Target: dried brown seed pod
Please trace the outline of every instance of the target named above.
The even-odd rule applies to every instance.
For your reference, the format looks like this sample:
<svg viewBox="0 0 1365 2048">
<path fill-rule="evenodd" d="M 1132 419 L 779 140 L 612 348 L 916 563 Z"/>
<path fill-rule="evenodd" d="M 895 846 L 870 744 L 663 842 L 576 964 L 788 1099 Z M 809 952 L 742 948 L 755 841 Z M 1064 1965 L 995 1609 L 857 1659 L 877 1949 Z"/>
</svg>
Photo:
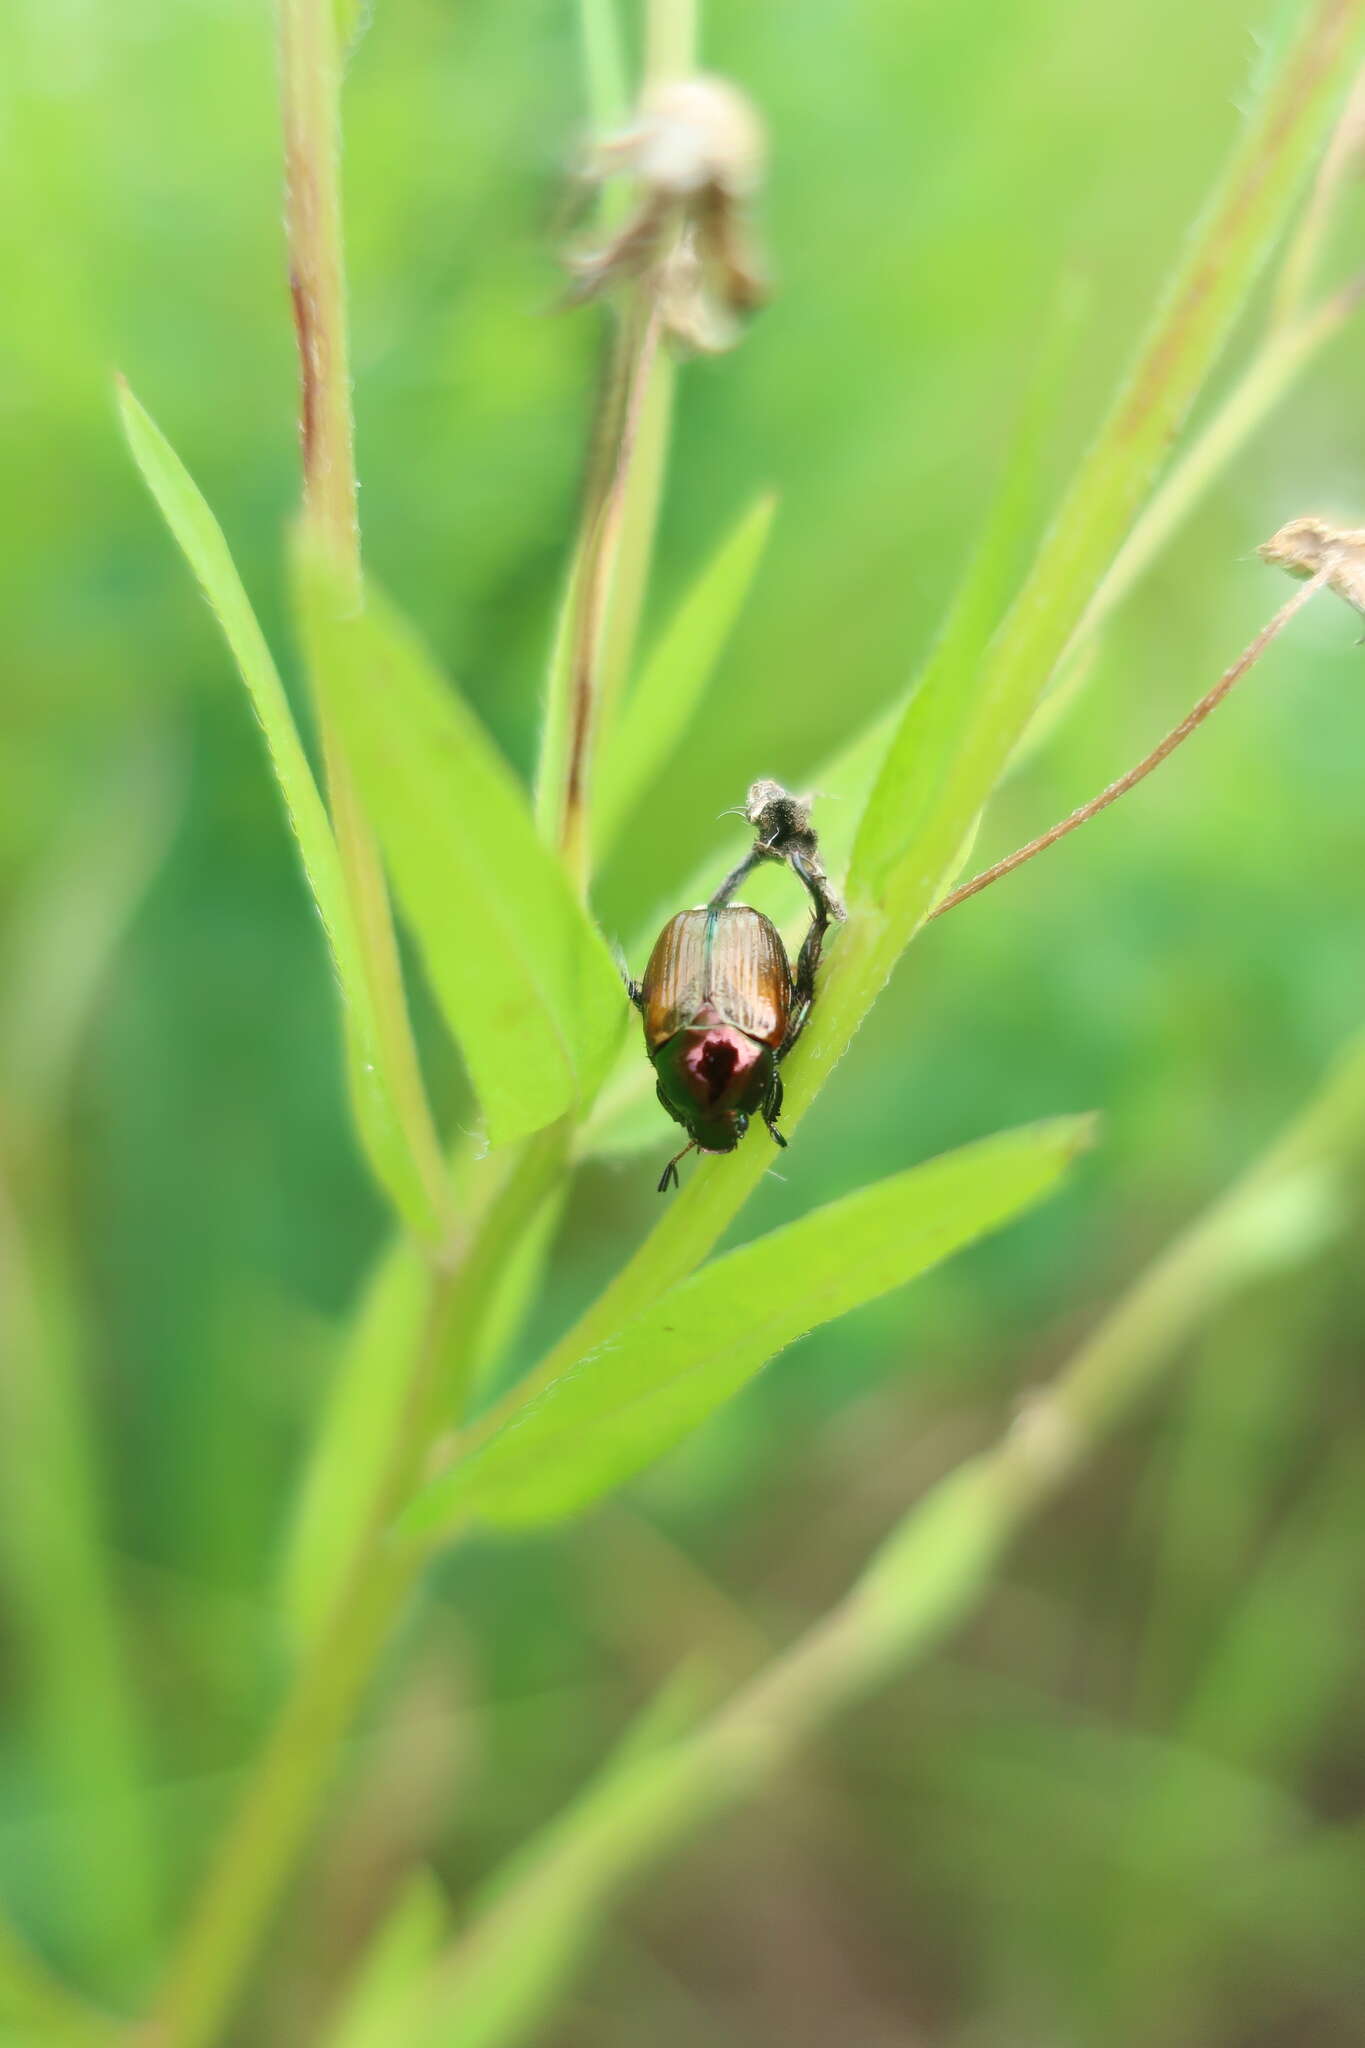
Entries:
<svg viewBox="0 0 1365 2048">
<path fill-rule="evenodd" d="M 570 298 L 582 303 L 626 279 L 654 276 L 665 331 L 685 346 L 713 353 L 733 345 L 740 332 L 736 316 L 754 310 L 767 293 L 747 217 L 747 205 L 761 184 L 767 148 L 761 120 L 749 100 L 731 83 L 707 74 L 647 88 L 629 125 L 591 145 L 581 170 L 584 180 L 599 183 L 616 176 L 632 177 L 640 191 L 636 207 L 611 238 L 598 247 L 571 252 L 565 260 L 573 278 Z"/>
<path fill-rule="evenodd" d="M 1360 613 L 1365 616 L 1365 529 L 1344 528 L 1321 516 L 1307 515 L 1289 521 L 1256 550 L 1262 559 L 1300 579 L 1308 579 L 1326 570 L 1328 587 Z"/>
</svg>

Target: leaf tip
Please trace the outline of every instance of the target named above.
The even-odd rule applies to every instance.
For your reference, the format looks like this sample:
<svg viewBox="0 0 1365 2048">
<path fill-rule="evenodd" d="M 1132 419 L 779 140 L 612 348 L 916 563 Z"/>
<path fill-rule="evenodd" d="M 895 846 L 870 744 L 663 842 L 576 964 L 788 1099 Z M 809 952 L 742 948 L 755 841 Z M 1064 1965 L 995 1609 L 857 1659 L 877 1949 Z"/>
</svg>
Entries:
<svg viewBox="0 0 1365 2048">
<path fill-rule="evenodd" d="M 1095 1148 L 1100 1141 L 1103 1129 L 1103 1117 L 1099 1111 L 1086 1111 L 1064 1120 L 1064 1132 L 1063 1149 L 1068 1159 L 1074 1159 L 1082 1156 Z"/>
</svg>

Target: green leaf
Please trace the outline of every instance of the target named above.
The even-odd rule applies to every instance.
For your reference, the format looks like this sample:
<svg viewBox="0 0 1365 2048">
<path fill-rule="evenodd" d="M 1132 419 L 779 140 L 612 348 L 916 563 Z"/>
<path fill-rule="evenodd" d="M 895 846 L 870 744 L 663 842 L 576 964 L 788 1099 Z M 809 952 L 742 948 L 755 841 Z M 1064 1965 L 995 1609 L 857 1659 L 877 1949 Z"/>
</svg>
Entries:
<svg viewBox="0 0 1365 2048">
<path fill-rule="evenodd" d="M 627 1325 L 611 1343 L 589 1354 L 519 1408 L 467 1459 L 427 1487 L 399 1520 L 403 1534 L 428 1534 L 473 1515 L 510 1526 L 549 1520 L 583 1507 L 653 1460 L 740 1390 L 770 1357 L 811 1329 L 905 1283 L 1042 1197 L 1091 1137 L 1091 1118 L 1066 1118 L 1000 1134 L 857 1192 L 721 1258 L 678 1286 Z"/>
<path fill-rule="evenodd" d="M 428 1305 L 431 1283 L 430 1269 L 414 1248 L 399 1241 L 383 1255 L 370 1280 L 343 1346 L 337 1373 L 301 1487 L 282 1562 L 281 1603 L 293 1648 L 299 1649 L 314 1641 L 327 1621 L 375 1507 L 401 1424 L 408 1385 L 406 1363 L 414 1354 Z"/>
<path fill-rule="evenodd" d="M 1026 397 L 984 526 L 920 678 L 910 694 L 864 810 L 850 869 L 849 889 L 871 896 L 911 843 L 941 765 L 961 735 L 974 701 L 967 681 L 979 667 L 992 634 L 1004 612 L 1023 565 L 1025 546 L 1037 520 L 1042 460 L 1056 408 L 1057 388 L 1075 323 L 1076 301 L 1069 295 Z"/>
<path fill-rule="evenodd" d="M 285 691 L 220 527 L 179 457 L 122 380 L 118 382 L 118 404 L 131 453 L 219 623 L 258 718 L 310 886 L 328 938 L 345 1008 L 348 1039 L 347 1066 L 357 1124 L 373 1170 L 401 1214 L 420 1235 L 433 1234 L 439 1226 L 431 1194 L 404 1133 L 398 1092 L 385 1071 L 374 1004 L 330 822 L 291 713 Z"/>
<path fill-rule="evenodd" d="M 421 1869 L 408 1879 L 366 1946 L 326 2036 L 327 2048 L 389 2048 L 406 2037 L 403 2030 L 409 2000 L 435 1959 L 448 1930 L 449 1914 L 440 1884 L 431 1872 Z"/>
<path fill-rule="evenodd" d="M 562 865 L 536 834 L 523 790 L 474 715 L 444 680 L 408 624 L 371 588 L 362 611 L 349 614 L 333 571 L 298 536 L 295 595 L 316 681 L 342 736 L 362 798 L 384 851 L 401 906 L 420 944 L 434 991 L 465 1057 L 494 1144 L 521 1137 L 592 1101 L 614 1051 L 628 1010 L 611 956 L 575 899 Z"/>
<path fill-rule="evenodd" d="M 668 760 L 697 707 L 748 594 L 764 550 L 776 508 L 776 496 L 765 493 L 741 516 L 700 572 L 664 630 L 603 749 L 594 799 L 594 834 L 599 861 L 606 856 L 635 803 Z"/>
<path fill-rule="evenodd" d="M 7 1920 L 0 1918 L 0 2048 L 39 2048 L 39 2044 L 51 2044 L 51 2048 L 113 2048 L 118 2034 L 115 2026 L 81 2004 L 30 1949 Z"/>
<path fill-rule="evenodd" d="M 336 60 L 343 74 L 358 45 L 371 27 L 374 13 L 374 0 L 332 0 L 332 5 L 336 42 Z"/>
</svg>

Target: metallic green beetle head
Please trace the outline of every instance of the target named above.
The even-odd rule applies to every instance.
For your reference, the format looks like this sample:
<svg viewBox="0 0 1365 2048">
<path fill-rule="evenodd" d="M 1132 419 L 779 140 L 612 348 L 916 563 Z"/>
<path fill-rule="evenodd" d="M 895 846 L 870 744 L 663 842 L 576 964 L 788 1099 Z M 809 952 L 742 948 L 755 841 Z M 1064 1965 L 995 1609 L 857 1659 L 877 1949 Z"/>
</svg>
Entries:
<svg viewBox="0 0 1365 2048">
<path fill-rule="evenodd" d="M 678 1031 L 652 1054 L 661 1099 L 701 1150 L 720 1153 L 732 1151 L 744 1135 L 751 1116 L 760 1112 L 771 1097 L 776 1066 L 774 1049 L 731 1025 L 707 1022 Z"/>
</svg>

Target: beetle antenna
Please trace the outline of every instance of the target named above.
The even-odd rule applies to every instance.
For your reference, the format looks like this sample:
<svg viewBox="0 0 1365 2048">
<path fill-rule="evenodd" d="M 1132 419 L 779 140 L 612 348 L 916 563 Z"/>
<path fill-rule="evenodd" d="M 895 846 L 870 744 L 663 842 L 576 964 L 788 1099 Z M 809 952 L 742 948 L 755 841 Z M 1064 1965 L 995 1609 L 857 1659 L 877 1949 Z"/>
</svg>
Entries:
<svg viewBox="0 0 1365 2048">
<path fill-rule="evenodd" d="M 657 1192 L 663 1194 L 669 1189 L 670 1181 L 675 1188 L 681 1186 L 677 1169 L 679 1161 L 696 1148 L 696 1141 L 691 1141 L 678 1152 L 667 1164 L 658 1183 Z"/>
</svg>

